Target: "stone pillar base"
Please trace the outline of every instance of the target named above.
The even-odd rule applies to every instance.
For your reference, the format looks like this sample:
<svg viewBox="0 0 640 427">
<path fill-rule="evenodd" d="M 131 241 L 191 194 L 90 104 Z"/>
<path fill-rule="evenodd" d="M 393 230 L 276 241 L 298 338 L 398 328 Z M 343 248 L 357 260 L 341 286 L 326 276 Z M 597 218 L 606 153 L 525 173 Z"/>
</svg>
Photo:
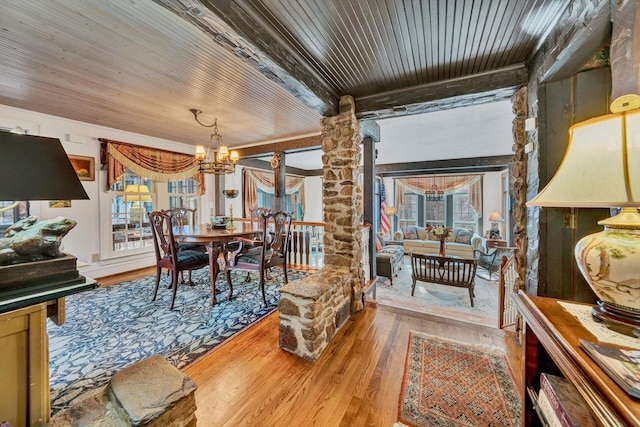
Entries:
<svg viewBox="0 0 640 427">
<path fill-rule="evenodd" d="M 326 266 L 318 272 L 299 280 L 291 282 L 284 286 L 280 290 L 279 310 L 280 314 L 279 337 L 279 345 L 281 349 L 288 351 L 310 361 L 314 361 L 318 359 L 333 337 L 350 316 L 351 306 L 350 300 L 351 288 L 351 281 L 348 267 L 333 266 Z"/>
</svg>

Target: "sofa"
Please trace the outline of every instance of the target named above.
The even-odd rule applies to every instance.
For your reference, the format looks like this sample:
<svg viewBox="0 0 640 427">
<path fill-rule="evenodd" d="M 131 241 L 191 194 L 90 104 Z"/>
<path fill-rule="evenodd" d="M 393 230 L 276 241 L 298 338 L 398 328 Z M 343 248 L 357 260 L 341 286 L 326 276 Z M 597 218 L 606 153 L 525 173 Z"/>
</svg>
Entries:
<svg viewBox="0 0 640 427">
<path fill-rule="evenodd" d="M 393 278 L 397 276 L 398 272 L 402 267 L 404 259 L 404 249 L 402 245 L 400 245 L 385 241 L 382 236 L 376 235 L 376 275 L 387 277 L 389 280 L 391 285 L 393 285 Z"/>
<path fill-rule="evenodd" d="M 439 254 L 440 241 L 433 236 L 425 227 L 413 226 L 409 226 L 395 232 L 394 239 L 402 242 L 404 249 L 404 253 L 408 254 L 412 250 L 418 254 Z M 453 228 L 445 242 L 445 255 L 450 256 L 457 256 L 466 259 L 474 259 L 474 250 L 481 249 L 482 243 L 482 237 L 468 230 L 460 228 Z"/>
</svg>

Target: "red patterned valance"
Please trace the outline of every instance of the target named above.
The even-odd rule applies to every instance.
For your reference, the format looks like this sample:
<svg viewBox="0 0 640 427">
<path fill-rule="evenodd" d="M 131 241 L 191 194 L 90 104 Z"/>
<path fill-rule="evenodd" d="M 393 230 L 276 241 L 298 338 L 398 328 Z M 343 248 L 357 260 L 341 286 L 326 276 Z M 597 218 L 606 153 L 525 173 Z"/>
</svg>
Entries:
<svg viewBox="0 0 640 427">
<path fill-rule="evenodd" d="M 203 195 L 205 191 L 203 174 L 198 172 L 198 163 L 192 155 L 142 146 L 101 138 L 101 164 L 107 167 L 107 177 L 106 190 L 109 191 L 113 185 L 127 169 L 145 178 L 165 182 L 169 180 L 180 180 L 193 177 L 197 183 L 199 195 Z"/>
</svg>

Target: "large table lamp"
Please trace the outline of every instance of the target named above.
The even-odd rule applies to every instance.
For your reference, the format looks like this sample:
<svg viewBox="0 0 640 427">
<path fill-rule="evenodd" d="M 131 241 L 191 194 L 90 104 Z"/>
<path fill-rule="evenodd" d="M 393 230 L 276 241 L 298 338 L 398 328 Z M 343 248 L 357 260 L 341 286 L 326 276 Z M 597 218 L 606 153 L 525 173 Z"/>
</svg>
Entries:
<svg viewBox="0 0 640 427">
<path fill-rule="evenodd" d="M 58 200 L 76 200 L 89 198 L 72 165 L 59 139 L 29 135 L 23 135 L 0 131 L 0 194 L 0 201 Z"/>
<path fill-rule="evenodd" d="M 630 103 L 634 108 L 595 118 L 574 125 L 569 129 L 570 140 L 562 163 L 549 183 L 528 205 L 546 207 L 594 208 L 622 208 L 617 215 L 598 222 L 605 227 L 603 231 L 583 237 L 575 246 L 575 257 L 580 271 L 600 301 L 592 313 L 596 319 L 607 322 L 612 328 L 640 337 L 640 214 L 638 210 L 640 203 L 640 112 L 638 100 Z"/>
</svg>

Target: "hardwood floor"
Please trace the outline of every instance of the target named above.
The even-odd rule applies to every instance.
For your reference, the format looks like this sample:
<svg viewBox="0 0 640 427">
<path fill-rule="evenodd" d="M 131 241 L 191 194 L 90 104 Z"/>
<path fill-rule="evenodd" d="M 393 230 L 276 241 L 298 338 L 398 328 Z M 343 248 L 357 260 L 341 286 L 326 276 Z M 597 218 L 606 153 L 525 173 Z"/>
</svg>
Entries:
<svg viewBox="0 0 640 427">
<path fill-rule="evenodd" d="M 505 350 L 516 382 L 521 381 L 521 352 L 513 333 L 425 315 L 408 314 L 396 309 L 369 306 L 348 320 L 317 362 L 311 363 L 278 348 L 278 315 L 277 311 L 216 348 L 184 369 L 199 387 L 196 393 L 198 426 L 392 426 L 397 421 L 398 405 L 410 329 L 471 344 L 489 346 Z M 102 286 L 117 282 L 112 278 L 100 280 Z"/>
</svg>

